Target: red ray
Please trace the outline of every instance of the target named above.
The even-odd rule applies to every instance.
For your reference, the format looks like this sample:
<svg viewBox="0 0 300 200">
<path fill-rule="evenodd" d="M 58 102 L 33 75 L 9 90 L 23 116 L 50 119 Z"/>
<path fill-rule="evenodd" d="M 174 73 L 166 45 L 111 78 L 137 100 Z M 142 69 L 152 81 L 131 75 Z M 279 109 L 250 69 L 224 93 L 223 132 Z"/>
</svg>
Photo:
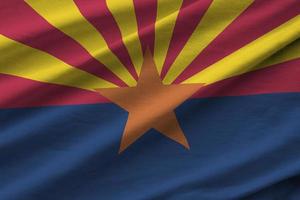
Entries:
<svg viewBox="0 0 300 200">
<path fill-rule="evenodd" d="M 69 87 L 65 86 L 61 86 L 53 84 L 48 84 L 30 80 L 18 77 L 0 74 L 0 108 L 6 108 L 29 107 L 58 105 L 88 104 L 108 102 L 107 100 L 96 93 L 79 89 Z"/>
<path fill-rule="evenodd" d="M 271 4 L 269 0 L 256 0 L 253 4 L 248 7 L 234 22 L 230 25 L 194 60 L 175 81 L 175 83 L 179 83 L 205 68 L 237 50 L 252 41 L 275 28 L 294 17 L 300 13 L 300 9 L 299 2 L 294 0 L 273 0 Z"/>
<path fill-rule="evenodd" d="M 134 0 L 134 3 L 137 20 L 139 37 L 141 37 L 140 38 L 143 51 L 144 53 L 148 47 L 149 48 L 153 56 L 154 53 L 154 49 L 155 31 L 155 25 L 157 10 L 157 0 L 146 0 L 148 1 L 142 0 Z"/>
<path fill-rule="evenodd" d="M 75 67 L 77 67 L 121 86 L 125 86 L 126 84 L 116 76 L 103 65 L 96 60 L 83 48 L 74 40 L 52 26 L 40 16 L 28 5 L 24 1 L 16 0 L 11 0 L 9 1 L 0 1 L 0 33 L 8 37 L 32 47 L 46 52 Z"/>
<path fill-rule="evenodd" d="M 255 94 L 279 93 L 286 92 L 300 92 L 300 67 L 300 59 L 296 59 L 291 61 L 290 61 L 259 70 L 235 77 L 224 80 L 208 86 L 204 87 L 197 92 L 193 97 L 196 98 L 214 97 L 229 96 L 256 95 Z"/>
<path fill-rule="evenodd" d="M 201 0 L 203 1 L 195 0 L 185 0 L 181 8 L 175 25 L 173 34 L 165 61 L 162 70 L 161 77 L 163 78 L 164 77 L 171 66 L 189 38 L 192 34 L 198 24 L 211 3 L 213 1 L 211 0 Z"/>
<path fill-rule="evenodd" d="M 109 10 L 105 2 L 101 0 L 88 0 L 90 1 L 82 0 L 75 0 L 75 4 L 76 3 L 83 16 L 101 33 L 108 44 L 109 48 L 118 56 L 120 60 L 125 66 L 134 78 L 137 79 L 137 74 L 131 60 L 127 50 L 122 40 L 121 33 L 115 20 Z"/>
</svg>

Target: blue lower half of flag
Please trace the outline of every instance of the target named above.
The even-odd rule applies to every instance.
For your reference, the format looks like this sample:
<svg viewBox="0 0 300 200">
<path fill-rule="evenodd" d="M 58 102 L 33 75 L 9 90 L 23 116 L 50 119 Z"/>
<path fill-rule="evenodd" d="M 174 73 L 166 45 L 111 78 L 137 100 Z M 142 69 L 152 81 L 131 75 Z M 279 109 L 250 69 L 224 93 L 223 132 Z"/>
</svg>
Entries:
<svg viewBox="0 0 300 200">
<path fill-rule="evenodd" d="M 188 150 L 154 130 L 149 131 L 122 153 L 118 154 L 121 137 L 127 118 L 127 112 L 113 104 L 107 103 L 87 105 L 55 106 L 32 108 L 0 109 L 0 200 L 71 200 L 128 199 L 132 200 L 147 199 L 168 199 L 183 200 L 187 199 L 216 200 L 247 199 L 251 200 L 270 199 L 279 199 L 296 200 L 300 198 L 300 93 L 287 93 L 246 96 L 194 99 L 188 100 L 176 109 L 177 117 L 192 149 Z"/>
</svg>

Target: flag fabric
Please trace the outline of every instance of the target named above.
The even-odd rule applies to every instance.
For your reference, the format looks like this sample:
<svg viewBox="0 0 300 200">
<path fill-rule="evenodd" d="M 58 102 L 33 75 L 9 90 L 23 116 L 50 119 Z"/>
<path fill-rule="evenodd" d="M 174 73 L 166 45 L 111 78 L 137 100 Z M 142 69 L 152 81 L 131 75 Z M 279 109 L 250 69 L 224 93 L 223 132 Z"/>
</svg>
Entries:
<svg viewBox="0 0 300 200">
<path fill-rule="evenodd" d="M 87 0 L 0 0 L 0 200 L 126 200 L 158 199 L 185 200 L 197 199 L 202 200 L 271 200 L 275 199 L 300 200 L 300 0 Z"/>
</svg>

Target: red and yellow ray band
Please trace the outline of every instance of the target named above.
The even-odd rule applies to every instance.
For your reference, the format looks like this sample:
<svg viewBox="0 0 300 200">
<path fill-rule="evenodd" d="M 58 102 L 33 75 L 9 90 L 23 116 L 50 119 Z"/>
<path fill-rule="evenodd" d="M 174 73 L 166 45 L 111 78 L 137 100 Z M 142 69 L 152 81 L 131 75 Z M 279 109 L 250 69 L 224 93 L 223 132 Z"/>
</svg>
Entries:
<svg viewBox="0 0 300 200">
<path fill-rule="evenodd" d="M 229 55 L 251 42 L 274 29 L 299 14 L 299 2 L 292 0 L 272 0 L 272 4 L 271 2 L 263 0 L 255 1 L 242 13 L 221 33 L 209 44 L 175 80 L 174 83 L 179 83 L 183 81 L 209 66 Z"/>
<path fill-rule="evenodd" d="M 45 19 L 55 27 L 63 32 L 75 40 L 80 44 L 94 57 L 100 62 L 102 63 L 110 70 L 131 87 L 137 83 L 125 67 L 109 48 L 103 37 L 81 14 L 73 0 L 31 0 L 26 0 L 27 3 L 35 10 Z"/>
<path fill-rule="evenodd" d="M 224 79 L 300 57 L 300 41 L 296 39 L 300 38 L 300 19 L 299 15 L 222 59 L 183 81 L 183 83 L 196 83 L 211 84 Z M 9 52 L 1 55 L 0 68 L 0 73 L 17 76 L 48 83 L 53 83 L 90 90 L 97 88 L 115 87 L 114 84 L 79 69 L 73 67 L 46 53 L 17 42 L 2 35 L 0 52 Z M 78 42 L 94 57 L 130 86 L 136 85 L 136 81 L 127 70 L 116 55 L 110 50 L 103 35 L 84 18 L 75 3 L 71 0 L 26 0 L 26 2 L 46 20 L 55 27 Z M 164 84 L 171 84 L 210 43 L 247 8 L 252 4 L 253 0 L 238 1 L 234 0 L 214 0 L 210 5 L 199 23 L 170 68 L 163 80 Z M 139 74 L 143 58 L 143 54 L 138 34 L 138 29 L 133 0 L 125 0 L 121 2 L 116 0 L 106 0 L 106 4 L 118 25 L 125 45 L 136 70 Z M 179 11 L 182 6 L 183 0 L 157 0 L 157 13 L 155 26 L 154 59 L 160 73 L 170 47 L 170 43 Z"/>
<path fill-rule="evenodd" d="M 219 81 L 214 84 L 208 85 L 203 88 L 197 92 L 194 96 L 196 98 L 218 97 L 227 96 L 233 96 L 252 95 L 273 93 L 296 92 L 300 92 L 300 82 L 299 78 L 300 72 L 299 68 L 300 64 L 300 59 L 295 59 L 293 60 L 278 64 L 258 70 L 253 71 L 244 74 Z"/>
<path fill-rule="evenodd" d="M 258 69 L 263 68 L 273 65 L 285 62 L 291 60 L 295 59 L 300 58 L 300 39 L 298 39 L 282 49 L 258 65 Z"/>
<path fill-rule="evenodd" d="M 134 66 L 138 74 L 140 73 L 141 67 L 143 60 L 143 55 L 138 33 L 138 28 L 135 11 L 134 8 L 134 4 L 133 0 L 106 0 L 107 5 L 110 11 L 114 17 L 120 29 L 122 37 L 123 42 L 125 45 L 127 49 L 132 60 Z"/>
<path fill-rule="evenodd" d="M 183 3 L 177 17 L 175 26 L 173 31 L 172 38 L 170 42 L 166 58 L 163 65 L 161 73 L 161 77 L 164 78 L 169 69 L 190 37 L 201 20 L 203 16 L 213 0 L 191 0 L 187 1 L 183 1 Z"/>
<path fill-rule="evenodd" d="M 211 84 L 221 80 L 225 79 L 245 73 L 255 70 L 260 68 L 258 64 L 290 43 L 296 40 L 300 35 L 300 14 L 287 22 L 252 42 L 244 47 L 233 53 L 228 56 L 196 74 L 183 82 L 184 83 L 198 83 Z M 293 58 L 295 54 L 289 54 L 289 56 L 285 56 L 282 58 L 288 59 Z"/>
<path fill-rule="evenodd" d="M 231 0 L 214 0 L 204 15 L 202 19 L 191 36 L 182 50 L 171 66 L 165 77 L 163 81 L 166 84 L 171 84 L 184 69 L 195 59 L 210 42 L 218 36 L 221 32 L 253 2 L 253 0 L 245 0 L 241 1 Z"/>
<path fill-rule="evenodd" d="M 100 78 L 79 69 L 71 66 L 52 56 L 44 52 L 30 47 L 10 39 L 0 34 L 0 73 L 10 75 L 16 76 L 47 83 L 51 83 L 79 88 L 92 91 L 96 88 L 105 88 L 116 87 L 115 85 Z"/>
<path fill-rule="evenodd" d="M 173 32 L 178 14 L 179 14 L 179 10 L 182 4 L 183 0 L 157 0 L 157 16 L 155 26 L 155 34 L 154 55 L 154 60 L 156 64 L 159 73 L 161 73 L 162 68 L 168 51 L 169 46 L 173 33 Z"/>
</svg>

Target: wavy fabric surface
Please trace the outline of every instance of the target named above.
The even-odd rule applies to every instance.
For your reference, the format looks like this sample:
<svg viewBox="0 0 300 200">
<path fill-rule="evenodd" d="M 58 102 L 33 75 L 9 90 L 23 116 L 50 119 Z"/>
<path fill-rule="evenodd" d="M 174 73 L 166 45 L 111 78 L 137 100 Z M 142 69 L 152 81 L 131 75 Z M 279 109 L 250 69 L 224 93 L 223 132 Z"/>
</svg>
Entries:
<svg viewBox="0 0 300 200">
<path fill-rule="evenodd" d="M 277 199 L 300 200 L 300 0 L 121 0 L 0 0 L 0 200 L 72 200 L 127 199 L 132 200 L 153 199 L 246 200 Z"/>
</svg>

